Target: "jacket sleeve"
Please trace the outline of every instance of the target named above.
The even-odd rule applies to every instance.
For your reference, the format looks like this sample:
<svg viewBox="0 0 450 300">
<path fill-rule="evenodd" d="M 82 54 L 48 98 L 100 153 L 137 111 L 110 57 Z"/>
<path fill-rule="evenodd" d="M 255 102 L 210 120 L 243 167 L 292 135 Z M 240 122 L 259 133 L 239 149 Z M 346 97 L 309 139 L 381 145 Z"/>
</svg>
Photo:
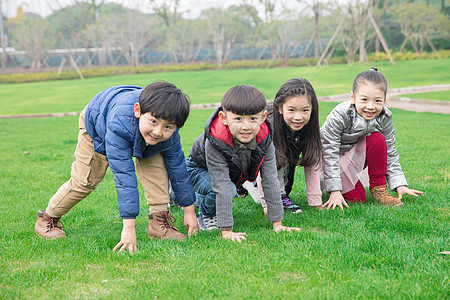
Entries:
<svg viewBox="0 0 450 300">
<path fill-rule="evenodd" d="M 322 193 L 321 186 L 322 166 L 312 166 L 304 168 L 307 199 L 307 201 L 309 206 L 318 206 L 322 204 Z"/>
<path fill-rule="evenodd" d="M 349 123 L 349 118 L 344 111 L 334 109 L 327 118 L 321 129 L 321 135 L 323 147 L 324 180 L 325 188 L 327 192 L 336 191 L 342 191 L 342 185 L 340 175 L 340 168 L 338 164 L 341 142 L 341 134 L 346 127 L 346 123 Z"/>
<path fill-rule="evenodd" d="M 393 190 L 400 186 L 406 186 L 408 185 L 400 164 L 399 159 L 399 155 L 395 146 L 395 132 L 391 116 L 386 116 L 384 119 L 381 132 L 385 138 L 387 146 L 387 170 L 386 177 L 390 188 Z"/>
<path fill-rule="evenodd" d="M 134 163 L 132 159 L 132 144 L 130 140 L 129 135 L 125 129 L 117 122 L 112 121 L 108 125 L 108 130 L 105 137 L 106 149 L 106 153 L 111 170 L 113 174 L 117 191 L 119 212 L 121 217 L 124 219 L 134 219 L 139 213 L 139 192 L 137 186 L 137 181 Z"/>
<path fill-rule="evenodd" d="M 206 138 L 205 143 L 205 153 L 207 169 L 211 179 L 211 185 L 213 190 L 216 194 L 216 213 L 219 228 L 231 228 L 234 224 L 232 209 L 234 196 L 233 192 L 234 190 L 234 183 L 230 180 L 229 169 L 226 159 Z"/>
<path fill-rule="evenodd" d="M 181 207 L 185 207 L 191 205 L 195 202 L 195 192 L 186 168 L 184 152 L 183 152 L 180 140 L 180 136 L 177 130 L 172 136 L 174 143 L 170 148 L 162 153 L 170 181 L 178 203 Z"/>
</svg>

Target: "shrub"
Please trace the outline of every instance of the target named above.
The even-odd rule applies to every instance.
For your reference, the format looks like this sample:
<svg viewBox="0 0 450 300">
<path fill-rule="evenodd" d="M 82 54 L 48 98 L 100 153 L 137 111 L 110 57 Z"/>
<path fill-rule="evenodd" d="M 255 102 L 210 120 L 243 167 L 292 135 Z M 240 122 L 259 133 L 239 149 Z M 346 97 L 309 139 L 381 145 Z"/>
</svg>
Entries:
<svg viewBox="0 0 450 300">
<path fill-rule="evenodd" d="M 191 62 L 193 63 L 169 64 L 161 64 L 143 65 L 138 67 L 122 66 L 87 68 L 80 70 L 85 78 L 127 74 L 150 73 L 178 71 L 193 71 L 217 69 L 217 63 L 213 62 Z M 75 70 L 61 72 L 60 76 L 57 76 L 56 71 L 33 72 L 27 73 L 0 74 L 0 83 L 15 83 L 52 80 L 71 79 L 75 79 L 80 78 Z M 440 50 L 436 52 L 426 52 L 422 53 L 408 52 L 392 52 L 393 60 L 435 59 L 450 57 L 450 50 Z M 268 68 L 270 60 L 238 60 L 236 61 L 230 61 L 223 66 L 223 69 L 263 68 Z M 288 60 L 288 66 L 312 66 L 317 64 L 318 58 L 292 58 Z M 384 52 L 379 52 L 369 54 L 369 61 L 377 62 L 390 60 Z M 323 64 L 339 64 L 346 63 L 348 59 L 344 56 L 339 57 L 333 57 L 328 60 L 323 62 Z M 281 67 L 281 59 L 276 59 L 270 64 L 270 68 Z"/>
<path fill-rule="evenodd" d="M 410 51 L 406 52 L 391 52 L 392 58 L 399 61 L 404 60 L 427 59 L 435 59 L 446 58 L 450 57 L 450 50 L 441 49 L 436 52 L 425 52 L 421 53 L 411 52 Z M 385 52 L 379 52 L 377 53 L 371 53 L 369 56 L 369 61 L 388 61 L 389 59 Z"/>
</svg>

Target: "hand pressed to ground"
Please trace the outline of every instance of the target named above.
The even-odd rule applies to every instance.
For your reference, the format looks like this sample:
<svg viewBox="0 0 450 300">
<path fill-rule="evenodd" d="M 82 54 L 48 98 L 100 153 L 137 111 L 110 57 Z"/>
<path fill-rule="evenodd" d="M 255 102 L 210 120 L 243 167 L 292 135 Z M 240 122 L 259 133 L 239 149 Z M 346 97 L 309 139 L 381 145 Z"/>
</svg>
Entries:
<svg viewBox="0 0 450 300">
<path fill-rule="evenodd" d="M 233 230 L 223 230 L 222 233 L 222 237 L 226 239 L 230 239 L 234 242 L 239 242 L 239 243 L 246 239 L 246 233 L 236 232 L 231 231 Z"/>
<path fill-rule="evenodd" d="M 121 235 L 121 241 L 114 247 L 113 251 L 117 250 L 120 246 L 120 248 L 119 252 L 123 252 L 121 251 L 127 250 L 132 254 L 134 253 L 133 252 L 137 250 L 136 235 L 135 230 L 135 219 L 123 219 L 123 229 Z"/>
</svg>

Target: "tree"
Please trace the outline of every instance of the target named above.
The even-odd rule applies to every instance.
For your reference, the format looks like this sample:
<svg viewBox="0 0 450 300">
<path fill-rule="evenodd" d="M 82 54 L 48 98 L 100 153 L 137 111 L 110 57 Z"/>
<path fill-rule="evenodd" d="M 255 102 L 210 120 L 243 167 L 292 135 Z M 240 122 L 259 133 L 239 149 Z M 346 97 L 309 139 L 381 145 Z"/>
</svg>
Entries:
<svg viewBox="0 0 450 300">
<path fill-rule="evenodd" d="M 18 49 L 23 49 L 30 61 L 30 68 L 33 70 L 39 70 L 43 62 L 47 50 L 52 47 L 52 41 L 47 34 L 48 22 L 43 18 L 29 14 L 26 19 L 14 24 L 8 24 L 9 30 L 12 36 L 12 46 Z"/>
<path fill-rule="evenodd" d="M 123 38 L 122 29 L 124 22 L 131 11 L 131 10 L 116 4 L 107 4 L 102 7 L 100 16 L 97 21 L 91 24 L 84 30 L 91 46 L 97 48 L 97 55 L 100 65 L 105 65 L 107 64 L 116 65 L 121 58 L 126 57 L 129 44 L 123 44 Z"/>
<path fill-rule="evenodd" d="M 347 16 L 346 26 L 342 29 L 341 40 L 342 44 L 348 56 L 348 62 L 351 63 L 355 61 L 357 51 L 359 50 L 359 61 L 361 62 L 367 60 L 367 55 L 365 45 L 368 29 L 369 31 L 370 21 L 368 15 L 369 10 L 371 7 L 371 0 L 350 0 L 344 8 L 343 14 Z"/>
<path fill-rule="evenodd" d="M 136 67 L 140 66 L 140 60 L 141 56 L 145 50 L 149 50 L 153 47 L 157 47 L 158 44 L 162 43 L 162 33 L 160 29 L 162 25 L 159 23 L 157 18 L 149 15 L 143 14 L 138 11 L 132 10 L 126 12 L 120 20 L 119 29 L 119 34 L 117 35 L 116 43 L 120 43 L 122 49 L 128 49 L 130 63 Z"/>
<path fill-rule="evenodd" d="M 301 0 L 296 0 L 301 3 L 305 3 L 308 8 L 313 11 L 314 17 L 314 30 L 310 40 L 314 41 L 315 45 L 314 57 L 318 58 L 320 54 L 321 50 L 320 34 L 319 23 L 319 19 L 323 11 L 327 10 L 328 9 L 332 6 L 332 2 L 329 0 L 307 0 L 309 1 Z M 310 46 L 308 45 L 307 49 Z M 304 50 L 307 51 L 308 49 Z"/>
<path fill-rule="evenodd" d="M 202 44 L 205 40 L 205 36 L 201 33 L 203 29 L 200 20 L 190 20 L 180 19 L 176 24 L 176 28 L 174 36 L 174 40 L 176 41 L 175 45 L 174 45 L 176 53 L 180 56 L 183 61 L 191 62 L 195 61 L 198 56 L 202 48 Z"/>
<path fill-rule="evenodd" d="M 114 66 L 118 60 L 114 58 L 111 50 L 114 45 L 114 38 L 118 29 L 115 22 L 103 22 L 102 19 L 104 18 L 100 18 L 99 21 L 88 26 L 85 31 L 90 44 L 92 46 L 96 48 L 99 61 L 99 65 L 106 65 L 108 61 Z"/>
<path fill-rule="evenodd" d="M 280 58 L 282 67 L 288 67 L 288 61 L 291 55 L 291 49 L 296 49 L 299 43 L 295 41 L 299 38 L 299 33 L 301 30 L 301 26 L 300 19 L 296 18 L 298 14 L 295 12 L 287 9 L 283 9 L 278 18 L 272 22 L 276 30 L 277 36 L 277 53 Z"/>
<path fill-rule="evenodd" d="M 382 17 L 389 8 L 390 4 L 389 1 L 383 0 L 374 0 L 375 4 L 374 2 L 372 13 L 375 23 L 380 25 Z M 380 52 L 380 38 L 376 34 L 374 44 L 375 52 Z"/>
<path fill-rule="evenodd" d="M 250 3 L 255 2 L 263 8 L 264 16 L 262 20 L 257 14 L 253 14 L 253 21 L 257 29 L 257 33 L 260 39 L 264 41 L 266 45 L 270 48 L 271 52 L 271 59 L 266 67 L 269 68 L 272 64 L 280 55 L 280 49 L 279 47 L 280 37 L 283 38 L 283 36 L 280 36 L 281 31 L 279 29 L 281 22 L 276 14 L 276 8 L 278 3 L 281 3 L 277 0 L 243 0 L 244 7 L 248 8 L 252 6 Z"/>
<path fill-rule="evenodd" d="M 104 4 L 106 0 L 72 0 L 69 6 L 65 6 L 56 0 L 56 7 L 53 8 L 54 12 L 59 11 L 63 16 L 61 20 L 71 33 L 72 41 L 77 42 L 72 37 L 80 38 L 85 49 L 85 65 L 90 65 L 91 63 L 89 56 L 89 40 L 88 33 L 86 30 L 88 26 L 96 21 L 99 17 L 99 13 L 100 9 Z"/>
<path fill-rule="evenodd" d="M 179 11 L 179 0 L 149 0 L 154 13 L 162 19 L 166 27 L 167 32 L 166 43 L 167 44 L 170 58 L 170 62 L 178 62 L 175 53 L 174 55 L 175 39 L 175 29 L 177 21 L 182 18 L 182 12 Z"/>
<path fill-rule="evenodd" d="M 232 6 L 225 10 L 221 8 L 211 8 L 202 12 L 201 19 L 203 23 L 210 41 L 211 41 L 215 51 L 218 68 L 221 68 L 228 60 L 231 49 L 236 42 L 238 38 L 243 36 L 250 25 L 249 21 L 242 17 L 242 10 L 235 6 Z"/>
<path fill-rule="evenodd" d="M 434 38 L 449 35 L 450 22 L 449 17 L 440 12 L 440 7 L 428 5 L 424 3 L 406 3 L 393 6 L 391 12 L 392 16 L 397 20 L 401 27 L 401 31 L 405 38 L 400 50 L 401 52 L 409 39 L 411 46 L 416 53 L 422 53 L 427 43 L 428 43 L 434 51 L 434 47 L 431 41 Z"/>
</svg>

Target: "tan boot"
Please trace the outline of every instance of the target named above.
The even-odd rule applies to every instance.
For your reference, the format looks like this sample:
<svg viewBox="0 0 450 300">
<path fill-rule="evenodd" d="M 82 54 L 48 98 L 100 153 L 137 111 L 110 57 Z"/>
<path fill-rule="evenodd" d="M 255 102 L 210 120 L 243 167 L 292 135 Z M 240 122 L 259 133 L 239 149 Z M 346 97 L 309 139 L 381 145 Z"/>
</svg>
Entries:
<svg viewBox="0 0 450 300">
<path fill-rule="evenodd" d="M 165 210 L 167 211 L 162 211 L 148 214 L 150 221 L 149 225 L 147 229 L 147 233 L 150 238 L 155 237 L 163 239 L 174 239 L 180 241 L 185 239 L 187 237 L 183 234 L 178 232 L 178 229 L 171 225 L 177 220 L 170 214 L 170 210 Z"/>
<path fill-rule="evenodd" d="M 35 231 L 38 235 L 42 237 L 51 239 L 62 238 L 67 237 L 66 233 L 63 230 L 63 225 L 59 218 L 53 218 L 48 215 L 46 211 L 40 210 L 38 214 L 38 219 L 35 225 Z"/>
<path fill-rule="evenodd" d="M 381 185 L 383 186 L 378 186 L 370 189 L 371 198 L 383 204 L 393 206 L 399 206 L 403 204 L 398 198 L 395 198 L 390 195 L 387 190 L 386 185 Z"/>
</svg>

